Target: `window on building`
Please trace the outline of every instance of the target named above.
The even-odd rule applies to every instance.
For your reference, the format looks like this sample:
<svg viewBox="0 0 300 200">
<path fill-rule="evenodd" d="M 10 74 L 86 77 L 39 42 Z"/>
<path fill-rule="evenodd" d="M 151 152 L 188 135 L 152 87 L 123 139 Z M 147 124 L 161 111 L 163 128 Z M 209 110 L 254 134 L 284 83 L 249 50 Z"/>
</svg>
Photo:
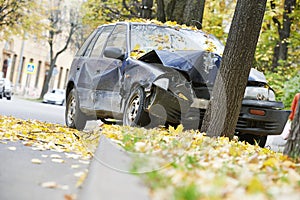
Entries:
<svg viewBox="0 0 300 200">
<path fill-rule="evenodd" d="M 39 83 L 39 76 L 41 68 L 42 62 L 43 61 L 39 61 L 38 64 L 37 68 L 36 69 L 36 75 L 35 84 L 35 88 L 37 88 Z"/>
<path fill-rule="evenodd" d="M 18 82 L 20 85 L 22 83 L 23 73 L 24 64 L 26 59 L 27 58 L 23 57 L 22 60 L 20 71 L 17 73 L 19 73 L 19 77 Z"/>
<path fill-rule="evenodd" d="M 15 68 L 17 57 L 17 55 L 15 54 L 12 59 L 11 65 L 10 78 L 11 81 L 14 82 L 14 76 Z"/>
<path fill-rule="evenodd" d="M 62 75 L 63 69 L 63 67 L 60 67 L 59 75 L 58 80 L 57 88 L 60 88 Z"/>
<path fill-rule="evenodd" d="M 66 85 L 68 81 L 69 69 L 66 69 L 65 79 L 64 84 L 64 88 L 66 88 Z"/>
</svg>

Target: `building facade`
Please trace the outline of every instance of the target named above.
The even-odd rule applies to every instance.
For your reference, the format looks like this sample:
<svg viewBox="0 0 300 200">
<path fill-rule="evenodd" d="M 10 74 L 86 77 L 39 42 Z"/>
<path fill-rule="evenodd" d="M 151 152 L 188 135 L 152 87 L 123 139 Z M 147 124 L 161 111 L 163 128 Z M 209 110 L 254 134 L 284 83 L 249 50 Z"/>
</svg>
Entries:
<svg viewBox="0 0 300 200">
<path fill-rule="evenodd" d="M 48 71 L 50 66 L 49 46 L 47 42 L 38 40 L 30 39 L 25 40 L 20 37 L 14 37 L 8 41 L 0 41 L 0 71 L 2 75 L 13 83 L 14 87 L 14 92 L 15 94 L 24 96 L 28 98 L 37 98 L 39 97 Z M 56 88 L 63 89 L 65 88 L 68 74 L 71 64 L 73 56 L 75 52 L 70 50 L 68 50 L 59 55 L 49 86 L 49 90 Z"/>
</svg>

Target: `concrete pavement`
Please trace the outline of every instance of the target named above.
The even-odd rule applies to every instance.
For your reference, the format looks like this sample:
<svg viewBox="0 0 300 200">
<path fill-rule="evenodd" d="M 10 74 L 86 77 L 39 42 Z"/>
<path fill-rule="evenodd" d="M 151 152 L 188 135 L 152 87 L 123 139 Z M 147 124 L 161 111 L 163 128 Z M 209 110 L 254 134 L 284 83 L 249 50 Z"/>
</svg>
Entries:
<svg viewBox="0 0 300 200">
<path fill-rule="evenodd" d="M 131 200 L 135 199 L 142 200 L 146 200 L 150 199 L 148 188 L 144 184 L 139 176 L 131 174 L 130 172 L 132 165 L 131 163 L 132 161 L 129 155 L 123 150 L 119 147 L 112 143 L 107 139 L 101 136 L 99 145 L 95 153 L 92 163 L 91 163 L 88 176 L 79 195 L 78 199 L 81 200 Z"/>
</svg>

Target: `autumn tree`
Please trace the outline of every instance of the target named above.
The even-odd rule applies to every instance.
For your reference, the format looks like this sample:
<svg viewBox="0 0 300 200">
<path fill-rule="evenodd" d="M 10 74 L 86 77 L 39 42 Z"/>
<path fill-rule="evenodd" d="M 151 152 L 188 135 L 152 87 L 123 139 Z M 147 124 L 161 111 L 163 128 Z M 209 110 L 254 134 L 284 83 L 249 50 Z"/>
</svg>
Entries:
<svg viewBox="0 0 300 200">
<path fill-rule="evenodd" d="M 48 91 L 49 87 L 49 82 L 50 82 L 57 59 L 64 51 L 66 51 L 69 46 L 75 31 L 79 28 L 80 24 L 79 18 L 78 14 L 79 12 L 76 7 L 70 7 L 63 5 L 61 1 L 55 0 L 49 2 L 48 12 L 46 13 L 48 18 L 49 26 L 47 37 L 47 41 L 49 45 L 50 63 L 50 68 L 47 74 L 40 96 L 40 98 L 43 98 L 44 94 Z"/>
<path fill-rule="evenodd" d="M 290 15 L 291 15 L 294 9 L 296 4 L 296 0 L 285 0 L 284 3 L 284 9 L 282 18 L 283 18 L 281 22 L 276 16 L 271 17 L 273 18 L 272 19 L 277 28 L 278 33 L 279 37 L 274 48 L 274 54 L 272 64 L 272 68 L 275 69 L 279 64 L 279 60 L 287 60 L 288 50 L 288 43 L 289 43 L 288 39 L 290 36 L 290 30 L 293 19 Z M 271 1 L 271 5 L 272 9 L 276 9 L 276 5 L 274 1 Z"/>
<path fill-rule="evenodd" d="M 212 93 L 211 101 L 205 114 L 204 121 L 201 130 L 205 132 L 210 136 L 225 136 L 232 137 L 235 132 L 236 125 L 240 111 L 241 105 L 249 74 L 253 63 L 255 50 L 259 35 L 264 14 L 266 3 L 267 0 L 238 0 L 235 10 L 227 41 L 224 52 L 220 69 L 218 73 Z"/>
<path fill-rule="evenodd" d="M 22 0 L 16 1 L 0 0 L 0 29 L 1 33 L 0 35 L 0 39 L 7 38 L 11 35 L 19 34 L 23 35 L 24 32 L 33 33 L 37 35 L 42 32 L 40 31 L 43 26 L 43 24 L 40 19 L 40 17 L 37 11 L 39 10 L 38 5 L 34 0 Z"/>
<path fill-rule="evenodd" d="M 89 25 L 92 29 L 104 23 L 111 22 L 118 20 L 122 20 L 141 17 L 140 16 L 141 1 L 137 0 L 121 0 L 123 1 L 115 0 L 86 0 L 82 5 L 82 9 L 83 9 L 85 14 L 83 17 L 83 24 Z"/>
<path fill-rule="evenodd" d="M 163 22 L 168 21 L 175 21 L 180 24 L 194 25 L 201 29 L 202 27 L 203 16 L 205 3 L 205 0 L 189 0 L 185 1 L 177 0 L 158 0 L 157 3 L 157 18 L 158 20 Z"/>
</svg>

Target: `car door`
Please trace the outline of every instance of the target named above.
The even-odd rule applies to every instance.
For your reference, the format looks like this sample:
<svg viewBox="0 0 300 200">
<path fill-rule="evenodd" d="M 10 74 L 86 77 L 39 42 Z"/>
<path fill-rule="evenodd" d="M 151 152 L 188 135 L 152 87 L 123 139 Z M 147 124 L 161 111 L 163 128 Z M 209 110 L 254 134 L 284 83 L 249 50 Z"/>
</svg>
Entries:
<svg viewBox="0 0 300 200">
<path fill-rule="evenodd" d="M 108 111 L 114 113 L 120 113 L 120 106 L 121 100 L 120 89 L 121 69 L 124 59 L 110 58 L 105 56 L 103 52 L 99 59 L 98 63 L 100 67 L 98 74 L 94 77 L 93 82 L 95 89 L 94 97 L 95 103 L 95 110 Z M 127 30 L 128 28 L 126 24 L 116 24 L 113 31 L 108 38 L 106 43 L 105 48 L 115 48 L 120 49 L 122 55 L 126 56 L 125 55 L 127 51 Z"/>
<path fill-rule="evenodd" d="M 85 53 L 85 57 L 81 63 L 80 67 L 80 71 L 78 79 L 78 92 L 80 103 L 81 108 L 92 111 L 94 110 L 94 99 L 95 85 L 93 82 L 94 77 L 98 75 L 101 71 L 102 65 L 99 61 L 99 59 L 108 36 L 111 32 L 114 26 L 110 25 L 108 26 L 102 26 L 98 31 L 90 43 Z"/>
</svg>

